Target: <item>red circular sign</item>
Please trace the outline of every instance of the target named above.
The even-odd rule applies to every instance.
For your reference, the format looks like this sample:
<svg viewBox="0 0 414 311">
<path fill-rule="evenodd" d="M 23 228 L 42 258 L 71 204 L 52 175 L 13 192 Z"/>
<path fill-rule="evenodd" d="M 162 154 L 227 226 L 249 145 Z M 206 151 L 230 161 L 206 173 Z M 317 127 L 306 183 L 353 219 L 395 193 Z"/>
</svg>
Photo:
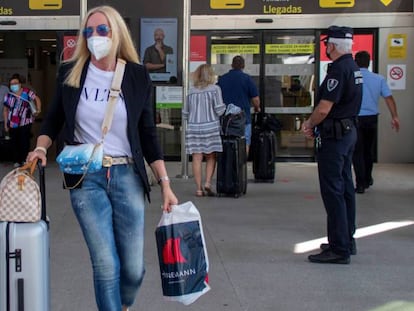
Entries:
<svg viewBox="0 0 414 311">
<path fill-rule="evenodd" d="M 394 80 L 399 80 L 403 77 L 404 73 L 403 69 L 401 67 L 395 66 L 390 69 L 390 77 Z"/>
</svg>

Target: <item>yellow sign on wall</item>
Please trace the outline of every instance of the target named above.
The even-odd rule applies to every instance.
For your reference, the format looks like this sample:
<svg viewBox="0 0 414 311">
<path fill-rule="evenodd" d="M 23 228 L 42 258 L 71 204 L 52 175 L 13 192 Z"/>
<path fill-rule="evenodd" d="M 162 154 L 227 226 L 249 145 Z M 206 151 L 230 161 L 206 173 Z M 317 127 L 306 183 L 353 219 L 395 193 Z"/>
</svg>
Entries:
<svg viewBox="0 0 414 311">
<path fill-rule="evenodd" d="M 355 3 L 355 1 L 353 0 L 319 0 L 320 7 L 323 8 L 335 8 L 350 7 L 354 7 Z"/>
<path fill-rule="evenodd" d="M 260 45 L 258 44 L 243 44 L 239 45 L 233 44 L 214 44 L 211 46 L 211 50 L 212 54 L 259 54 L 260 52 Z"/>
<path fill-rule="evenodd" d="M 245 2 L 245 0 L 210 0 L 210 5 L 211 9 L 240 9 L 244 8 Z"/>
<path fill-rule="evenodd" d="M 29 8 L 32 10 L 60 10 L 62 7 L 62 0 L 29 0 Z"/>
<path fill-rule="evenodd" d="M 405 34 L 389 34 L 388 37 L 388 58 L 406 58 L 407 48 L 407 35 Z"/>
<path fill-rule="evenodd" d="M 266 44 L 265 49 L 265 53 L 268 54 L 314 54 L 315 46 L 312 42 L 311 44 Z"/>
</svg>

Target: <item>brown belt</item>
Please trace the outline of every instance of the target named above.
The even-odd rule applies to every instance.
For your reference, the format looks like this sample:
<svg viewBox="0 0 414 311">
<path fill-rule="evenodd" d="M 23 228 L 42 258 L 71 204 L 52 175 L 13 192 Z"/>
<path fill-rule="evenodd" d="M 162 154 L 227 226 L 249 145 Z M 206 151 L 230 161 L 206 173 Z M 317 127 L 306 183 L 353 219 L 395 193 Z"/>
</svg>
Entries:
<svg viewBox="0 0 414 311">
<path fill-rule="evenodd" d="M 119 157 L 103 156 L 102 166 L 105 167 L 110 167 L 114 165 L 119 165 L 130 164 L 134 163 L 133 159 L 129 157 Z"/>
</svg>

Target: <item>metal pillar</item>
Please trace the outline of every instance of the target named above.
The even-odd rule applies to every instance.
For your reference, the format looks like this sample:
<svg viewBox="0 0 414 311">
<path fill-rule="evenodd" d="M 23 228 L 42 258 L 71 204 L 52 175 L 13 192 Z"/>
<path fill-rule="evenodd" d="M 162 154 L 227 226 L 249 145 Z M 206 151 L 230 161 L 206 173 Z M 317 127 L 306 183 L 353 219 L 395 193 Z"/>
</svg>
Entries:
<svg viewBox="0 0 414 311">
<path fill-rule="evenodd" d="M 80 23 L 83 20 L 86 14 L 88 9 L 87 8 L 87 0 L 80 0 Z"/>
<path fill-rule="evenodd" d="M 189 56 L 190 50 L 189 46 L 190 40 L 190 34 L 191 26 L 190 28 L 191 16 L 191 0 L 184 0 L 183 11 L 183 69 L 182 77 L 183 81 L 183 108 L 187 103 L 187 97 L 189 86 Z M 181 174 L 180 178 L 188 179 L 188 156 L 185 151 L 185 134 L 187 125 L 187 121 L 182 118 L 181 135 Z"/>
</svg>

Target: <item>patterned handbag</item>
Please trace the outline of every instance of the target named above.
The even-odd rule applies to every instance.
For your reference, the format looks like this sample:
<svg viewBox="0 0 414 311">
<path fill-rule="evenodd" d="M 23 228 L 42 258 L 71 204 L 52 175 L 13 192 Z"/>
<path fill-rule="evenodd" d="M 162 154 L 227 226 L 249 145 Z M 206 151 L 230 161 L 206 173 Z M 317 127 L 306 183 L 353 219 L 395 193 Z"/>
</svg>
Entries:
<svg viewBox="0 0 414 311">
<path fill-rule="evenodd" d="M 36 167 L 37 161 L 35 161 L 15 169 L 8 173 L 2 180 L 0 184 L 0 221 L 17 222 L 38 222 L 41 218 L 41 196 L 40 189 L 38 184 L 33 176 L 34 171 Z"/>
<path fill-rule="evenodd" d="M 69 174 L 84 174 L 85 172 L 92 173 L 99 171 L 102 167 L 103 151 L 103 143 L 99 143 L 97 144 L 89 144 L 67 145 L 64 148 L 57 157 L 56 160 L 62 172 Z"/>
</svg>

